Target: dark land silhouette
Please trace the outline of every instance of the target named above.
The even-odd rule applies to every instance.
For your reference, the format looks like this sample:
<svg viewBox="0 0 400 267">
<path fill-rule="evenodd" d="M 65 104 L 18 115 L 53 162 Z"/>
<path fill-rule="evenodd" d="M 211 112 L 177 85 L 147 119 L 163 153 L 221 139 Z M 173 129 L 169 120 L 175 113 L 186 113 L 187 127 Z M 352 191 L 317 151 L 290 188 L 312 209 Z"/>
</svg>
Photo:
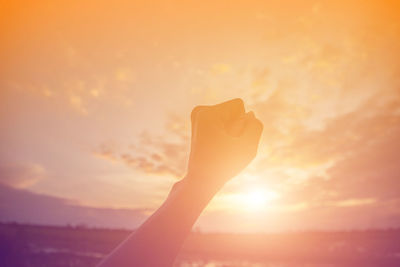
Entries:
<svg viewBox="0 0 400 267">
<path fill-rule="evenodd" d="M 217 266 L 294 266 L 313 266 L 318 267 L 335 266 L 382 266 L 389 267 L 400 266 L 400 228 L 396 229 L 325 232 L 300 232 L 265 234 L 261 233 L 251 234 L 207 233 L 192 232 L 186 241 L 183 248 L 176 261 L 174 266 L 204 266 L 208 263 L 213 263 Z M 1 266 L 53 266 L 57 267 L 72 266 L 94 266 L 132 232 L 128 230 L 119 230 L 88 228 L 84 226 L 48 226 L 28 225 L 13 223 L 1 223 L 0 228 L 0 258 Z"/>
</svg>

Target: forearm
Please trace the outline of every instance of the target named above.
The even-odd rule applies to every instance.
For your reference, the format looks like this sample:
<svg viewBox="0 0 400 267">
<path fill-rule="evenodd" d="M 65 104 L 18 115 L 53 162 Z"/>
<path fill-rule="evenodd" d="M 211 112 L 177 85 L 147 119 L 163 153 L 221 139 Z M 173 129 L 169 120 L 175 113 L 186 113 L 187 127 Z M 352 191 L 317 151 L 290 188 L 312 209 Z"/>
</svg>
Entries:
<svg viewBox="0 0 400 267">
<path fill-rule="evenodd" d="M 116 249 L 99 266 L 103 267 L 114 266 L 172 266 L 173 263 L 186 237 L 199 216 L 208 203 L 221 187 L 221 185 L 214 185 L 203 183 L 201 179 L 197 179 L 194 177 L 185 177 L 184 179 L 175 184 L 168 197 L 161 207 L 149 218 Z"/>
</svg>

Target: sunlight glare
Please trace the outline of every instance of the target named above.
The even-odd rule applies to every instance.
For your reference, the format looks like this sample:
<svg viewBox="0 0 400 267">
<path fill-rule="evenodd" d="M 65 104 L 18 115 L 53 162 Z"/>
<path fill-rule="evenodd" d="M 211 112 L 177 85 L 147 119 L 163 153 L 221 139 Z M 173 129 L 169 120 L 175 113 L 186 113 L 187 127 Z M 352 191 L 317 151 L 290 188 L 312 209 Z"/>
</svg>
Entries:
<svg viewBox="0 0 400 267">
<path fill-rule="evenodd" d="M 260 189 L 253 189 L 242 195 L 241 195 L 240 199 L 244 209 L 247 210 L 258 210 L 262 209 L 266 207 L 268 203 L 278 198 L 279 197 L 278 193 L 272 191 L 268 191 Z"/>
</svg>

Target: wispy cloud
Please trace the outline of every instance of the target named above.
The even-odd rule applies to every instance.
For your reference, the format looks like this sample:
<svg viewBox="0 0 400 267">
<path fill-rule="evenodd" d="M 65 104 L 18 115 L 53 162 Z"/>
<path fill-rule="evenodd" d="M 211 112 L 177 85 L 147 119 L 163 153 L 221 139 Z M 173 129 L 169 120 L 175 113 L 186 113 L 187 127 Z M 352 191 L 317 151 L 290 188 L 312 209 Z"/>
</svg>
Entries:
<svg viewBox="0 0 400 267">
<path fill-rule="evenodd" d="M 169 175 L 178 179 L 182 178 L 185 173 L 189 149 L 189 129 L 186 121 L 185 121 L 175 114 L 171 114 L 165 125 L 165 131 L 164 135 L 153 135 L 147 132 L 143 132 L 134 143 L 127 149 L 122 149 L 112 144 L 103 143 L 93 151 L 95 155 L 112 161 L 122 163 L 134 169 L 148 174 L 161 175 Z"/>
<path fill-rule="evenodd" d="M 21 164 L 0 164 L 0 182 L 11 186 L 17 188 L 27 188 L 35 184 L 46 177 L 46 170 L 42 166 L 38 164 L 28 163 Z"/>
</svg>

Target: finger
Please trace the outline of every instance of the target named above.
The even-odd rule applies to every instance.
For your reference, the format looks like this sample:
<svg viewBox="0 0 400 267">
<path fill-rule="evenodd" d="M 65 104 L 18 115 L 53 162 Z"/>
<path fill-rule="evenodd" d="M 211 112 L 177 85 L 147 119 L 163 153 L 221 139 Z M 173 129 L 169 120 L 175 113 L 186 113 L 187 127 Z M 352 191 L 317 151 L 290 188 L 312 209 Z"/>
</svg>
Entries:
<svg viewBox="0 0 400 267">
<path fill-rule="evenodd" d="M 248 143 L 257 145 L 260 139 L 263 129 L 263 125 L 261 121 L 256 118 L 253 112 L 248 112 L 250 113 L 246 113 L 246 124 L 243 131 L 243 136 Z"/>
<path fill-rule="evenodd" d="M 205 108 L 205 106 L 197 106 L 192 110 L 191 115 L 191 140 L 192 144 L 197 138 L 198 120 L 199 115 Z"/>
<path fill-rule="evenodd" d="M 203 110 L 209 106 L 200 105 L 198 106 L 197 106 L 194 108 L 193 109 L 191 113 L 191 122 L 193 125 L 195 120 L 196 120 L 198 113 L 202 110 Z"/>
<path fill-rule="evenodd" d="M 253 111 L 249 111 L 251 112 L 247 112 L 246 115 L 248 118 L 255 118 L 255 115 Z"/>
<path fill-rule="evenodd" d="M 245 111 L 244 104 L 243 100 L 239 98 L 236 98 L 231 100 L 212 106 L 219 112 L 219 116 L 226 122 L 236 119 L 245 114 Z"/>
<path fill-rule="evenodd" d="M 196 114 L 194 119 L 194 123 L 192 125 L 192 136 L 197 135 L 195 134 L 209 135 L 214 133 L 221 132 L 224 130 L 224 125 L 222 121 L 220 120 L 215 112 L 213 112 L 209 106 L 202 107 Z"/>
<path fill-rule="evenodd" d="M 245 116 L 241 116 L 228 125 L 226 128 L 227 133 L 231 136 L 237 137 L 242 135 L 244 129 L 246 124 L 246 118 Z"/>
</svg>

